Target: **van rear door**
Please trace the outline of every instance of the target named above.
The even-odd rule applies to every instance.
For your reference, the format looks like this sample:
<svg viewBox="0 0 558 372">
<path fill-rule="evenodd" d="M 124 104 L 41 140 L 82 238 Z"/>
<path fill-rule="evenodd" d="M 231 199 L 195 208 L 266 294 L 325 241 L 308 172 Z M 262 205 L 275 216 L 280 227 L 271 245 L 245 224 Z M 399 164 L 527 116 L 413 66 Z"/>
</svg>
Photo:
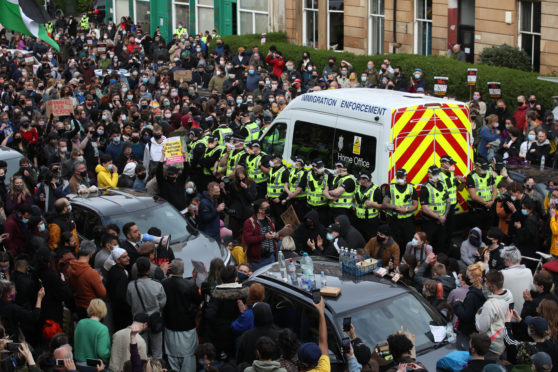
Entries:
<svg viewBox="0 0 558 372">
<path fill-rule="evenodd" d="M 469 111 L 467 106 L 448 103 L 441 104 L 437 103 L 414 106 L 395 110 L 393 114 L 390 141 L 392 145 L 389 162 L 389 180 L 394 179 L 396 169 L 404 168 L 408 174 L 408 182 L 419 185 L 427 181 L 427 171 L 430 166 L 435 165 L 440 166 L 440 158 L 445 155 L 451 156 L 456 162 L 456 168 L 455 175 L 466 176 L 472 168 L 473 155 L 471 125 L 469 119 Z"/>
</svg>

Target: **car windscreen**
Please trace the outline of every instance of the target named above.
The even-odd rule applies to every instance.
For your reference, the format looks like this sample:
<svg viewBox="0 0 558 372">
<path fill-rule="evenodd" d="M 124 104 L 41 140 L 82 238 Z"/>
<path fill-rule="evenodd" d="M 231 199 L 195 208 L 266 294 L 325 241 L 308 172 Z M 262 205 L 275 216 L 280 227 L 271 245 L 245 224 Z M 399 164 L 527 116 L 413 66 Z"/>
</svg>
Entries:
<svg viewBox="0 0 558 372">
<path fill-rule="evenodd" d="M 156 227 L 160 229 L 163 235 L 172 235 L 171 242 L 173 243 L 185 240 L 190 235 L 186 229 L 187 222 L 170 204 L 164 204 L 156 207 L 141 210 L 130 213 L 106 216 L 106 224 L 114 223 L 121 227 L 128 222 L 135 222 L 141 232 L 146 234 L 150 227 Z"/>
<path fill-rule="evenodd" d="M 379 342 L 387 340 L 388 336 L 401 329 L 402 325 L 407 327 L 410 332 L 415 335 L 416 339 L 415 344 L 417 351 L 428 345 L 432 340 L 426 335 L 430 330 L 429 326 L 432 321 L 440 321 L 439 317 L 431 310 L 426 308 L 416 297 L 409 293 L 407 293 L 387 299 L 347 313 L 340 314 L 337 319 L 337 324 L 342 330 L 343 318 L 350 316 L 358 337 L 362 339 L 365 344 L 373 349 Z"/>
</svg>

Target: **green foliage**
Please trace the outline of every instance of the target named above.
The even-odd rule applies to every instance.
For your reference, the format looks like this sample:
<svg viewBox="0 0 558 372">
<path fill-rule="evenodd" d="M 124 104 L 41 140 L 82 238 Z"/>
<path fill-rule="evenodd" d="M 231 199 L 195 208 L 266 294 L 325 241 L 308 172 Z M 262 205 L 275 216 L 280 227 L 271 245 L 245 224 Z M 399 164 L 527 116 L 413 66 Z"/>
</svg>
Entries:
<svg viewBox="0 0 558 372">
<path fill-rule="evenodd" d="M 77 0 L 76 5 L 76 11 L 79 13 L 81 13 L 87 10 L 90 4 L 90 0 Z"/>
<path fill-rule="evenodd" d="M 478 77 L 477 86 L 485 98 L 485 101 L 489 101 L 487 81 L 497 81 L 501 83 L 503 98 L 511 109 L 516 105 L 516 99 L 518 95 L 536 92 L 546 107 L 553 107 L 551 96 L 558 96 L 558 84 L 536 79 L 539 74 L 502 67 L 483 65 L 475 65 L 440 56 L 426 56 L 407 54 L 395 54 L 370 56 L 353 54 L 345 52 L 339 53 L 323 50 L 318 50 L 289 43 L 285 33 L 268 33 L 266 45 L 260 45 L 261 35 L 223 36 L 224 42 L 230 46 L 234 54 L 239 46 L 250 48 L 255 45 L 260 46 L 260 51 L 265 55 L 271 45 L 275 45 L 287 60 L 293 60 L 296 65 L 301 58 L 303 51 L 309 51 L 311 59 L 320 72 L 327 63 L 328 56 L 334 55 L 338 64 L 343 58 L 353 65 L 353 69 L 357 74 L 365 70 L 368 61 L 373 60 L 377 69 L 385 58 L 389 58 L 393 67 L 399 65 L 407 78 L 411 75 L 414 69 L 418 67 L 423 70 L 428 91 L 433 91 L 433 76 L 440 76 L 448 77 L 448 94 L 454 96 L 459 100 L 467 102 L 470 98 L 470 90 L 466 80 L 467 68 L 478 68 Z"/>
<path fill-rule="evenodd" d="M 531 71 L 531 63 L 530 58 L 524 51 L 517 48 L 513 48 L 505 43 L 501 45 L 484 49 L 479 56 L 479 60 L 481 64 L 491 65 L 492 66 L 505 67 L 517 69 L 524 71 Z"/>
</svg>

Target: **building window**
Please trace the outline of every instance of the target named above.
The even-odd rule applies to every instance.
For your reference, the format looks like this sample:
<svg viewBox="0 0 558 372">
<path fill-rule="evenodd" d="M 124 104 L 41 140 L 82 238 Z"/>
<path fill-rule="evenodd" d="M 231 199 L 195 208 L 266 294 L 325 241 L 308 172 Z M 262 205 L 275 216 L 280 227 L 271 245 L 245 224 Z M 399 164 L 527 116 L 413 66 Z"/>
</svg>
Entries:
<svg viewBox="0 0 558 372">
<path fill-rule="evenodd" d="M 541 2 L 529 1 L 521 1 L 519 15 L 520 39 L 519 37 L 520 48 L 526 52 L 530 57 L 533 71 L 539 71 L 540 65 L 540 51 L 541 29 Z"/>
<path fill-rule="evenodd" d="M 196 33 L 202 33 L 207 30 L 210 31 L 215 28 L 214 13 L 214 0 L 196 0 Z"/>
<path fill-rule="evenodd" d="M 344 0 L 328 0 L 328 49 L 335 50 L 344 50 Z"/>
<path fill-rule="evenodd" d="M 370 8 L 369 6 L 370 14 L 369 37 L 369 54 L 384 54 L 384 17 L 384 0 L 370 0 Z"/>
<path fill-rule="evenodd" d="M 303 44 L 306 46 L 317 48 L 319 36 L 318 35 L 318 0 L 302 0 L 303 4 Z"/>
<path fill-rule="evenodd" d="M 269 15 L 268 10 L 268 0 L 238 0 L 238 34 L 259 34 L 267 32 Z"/>
<path fill-rule="evenodd" d="M 415 0 L 415 53 L 423 55 L 431 55 L 432 51 L 432 0 Z"/>
<path fill-rule="evenodd" d="M 145 1 L 135 0 L 134 3 L 134 23 L 141 24 L 141 28 L 144 34 L 151 35 L 150 28 L 150 5 L 149 1 Z"/>
<path fill-rule="evenodd" d="M 173 1 L 173 33 L 177 27 L 179 22 L 182 22 L 182 24 L 187 30 L 190 34 L 192 30 L 189 29 L 190 24 L 189 9 L 189 3 L 182 1 Z"/>
</svg>

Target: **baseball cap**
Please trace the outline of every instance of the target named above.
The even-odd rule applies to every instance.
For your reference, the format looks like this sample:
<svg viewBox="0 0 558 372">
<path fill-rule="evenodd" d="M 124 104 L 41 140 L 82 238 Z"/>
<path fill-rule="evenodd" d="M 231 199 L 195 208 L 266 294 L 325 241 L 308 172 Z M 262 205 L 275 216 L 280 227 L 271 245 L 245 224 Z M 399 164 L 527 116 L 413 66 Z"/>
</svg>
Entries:
<svg viewBox="0 0 558 372">
<path fill-rule="evenodd" d="M 340 225 L 333 223 L 335 224 L 330 224 L 326 229 L 326 231 L 333 232 L 340 232 Z"/>
<path fill-rule="evenodd" d="M 359 179 L 363 179 L 370 180 L 370 176 L 367 173 L 361 172 L 358 176 Z"/>
<path fill-rule="evenodd" d="M 346 169 L 346 164 L 344 163 L 345 162 L 339 161 L 335 163 L 335 167 L 339 167 L 340 168 Z"/>
<path fill-rule="evenodd" d="M 553 363 L 552 364 L 552 359 L 548 353 L 540 351 L 532 355 L 531 356 L 531 360 L 533 364 L 537 367 L 537 371 L 539 368 L 544 369 L 550 369 Z"/>
<path fill-rule="evenodd" d="M 305 162 L 305 161 L 304 157 L 300 156 L 301 155 L 296 155 L 294 159 L 294 162 L 298 162 L 304 164 Z"/>
<path fill-rule="evenodd" d="M 402 178 L 407 177 L 407 171 L 405 169 L 401 168 L 396 171 L 396 177 L 398 178 Z"/>
<path fill-rule="evenodd" d="M 271 158 L 272 160 L 277 159 L 282 159 L 282 155 L 281 155 L 277 153 L 273 153 L 271 156 Z"/>
<path fill-rule="evenodd" d="M 440 160 L 442 162 L 447 162 L 451 164 L 455 164 L 456 163 L 450 156 L 446 155 L 444 156 L 442 156 Z"/>
<path fill-rule="evenodd" d="M 428 168 L 428 174 L 436 175 L 440 173 L 440 168 L 434 165 Z"/>
<path fill-rule="evenodd" d="M 548 324 L 547 320 L 541 317 L 537 317 L 527 316 L 524 321 L 527 326 L 529 326 L 533 327 L 533 329 L 537 334 L 538 335 L 543 336 L 548 329 Z"/>
<path fill-rule="evenodd" d="M 142 312 L 137 314 L 133 317 L 133 321 L 139 323 L 148 323 L 149 319 L 149 317 L 146 313 Z"/>
<path fill-rule="evenodd" d="M 298 349 L 298 357 L 299 361 L 307 367 L 312 367 L 317 366 L 320 357 L 321 357 L 322 353 L 319 347 L 316 343 L 310 343 L 305 343 L 301 345 Z"/>
</svg>

